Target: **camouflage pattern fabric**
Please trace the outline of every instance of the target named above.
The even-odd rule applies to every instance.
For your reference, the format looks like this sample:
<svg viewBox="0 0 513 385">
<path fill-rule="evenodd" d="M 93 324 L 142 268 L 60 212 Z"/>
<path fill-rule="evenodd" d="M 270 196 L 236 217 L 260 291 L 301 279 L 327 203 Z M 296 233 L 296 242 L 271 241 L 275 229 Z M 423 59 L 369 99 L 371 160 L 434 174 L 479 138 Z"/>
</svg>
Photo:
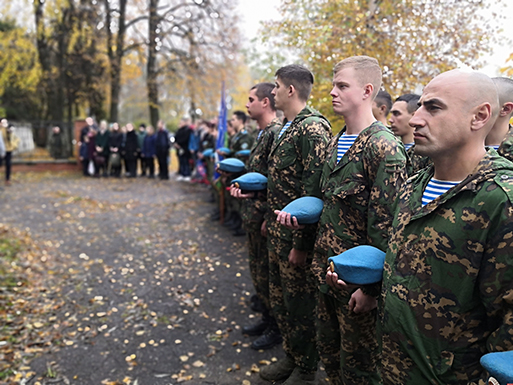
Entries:
<svg viewBox="0 0 513 385">
<path fill-rule="evenodd" d="M 406 151 L 407 157 L 407 172 L 409 177 L 421 170 L 427 167 L 433 163 L 429 157 L 419 155 L 415 153 L 415 144 L 411 148 Z"/>
<path fill-rule="evenodd" d="M 348 304 L 352 291 L 334 291 L 325 282 L 325 278 L 328 258 L 359 245 L 371 245 L 385 251 L 392 219 L 391 203 L 395 200 L 399 189 L 406 179 L 406 157 L 404 147 L 396 137 L 380 122 L 375 122 L 360 133 L 352 146 L 337 163 L 338 140 L 345 128 L 332 140 L 327 151 L 327 159 L 322 173 L 321 184 L 324 206 L 319 225 L 312 268 L 315 274 L 320 291 L 316 325 L 319 351 L 330 381 L 335 384 L 379 384 L 379 376 L 377 372 L 378 352 L 376 333 L 376 312 L 372 311 L 364 314 L 354 314 L 349 312 Z M 367 293 L 377 297 L 379 293 L 379 284 L 363 289 Z"/>
<path fill-rule="evenodd" d="M 509 130 L 506 136 L 502 142 L 498 150 L 498 153 L 502 156 L 506 158 L 511 161 L 513 161 L 513 127 L 510 123 L 509 128 Z"/>
<path fill-rule="evenodd" d="M 241 214 L 243 221 L 243 226 L 248 235 L 249 266 L 252 279 L 256 292 L 267 309 L 270 309 L 269 294 L 269 265 L 267 249 L 267 239 L 261 235 L 261 226 L 268 210 L 267 201 L 267 195 L 265 191 L 259 192 L 255 199 L 246 199 L 241 201 Z M 262 135 L 255 142 L 250 155 L 248 163 L 248 172 L 259 172 L 267 177 L 268 163 L 268 158 L 275 136 L 279 131 L 281 124 L 279 120 L 275 119 L 262 131 Z"/>
<path fill-rule="evenodd" d="M 329 122 L 315 110 L 305 107 L 296 117 L 282 136 L 274 141 L 269 159 L 268 188 L 268 201 L 270 212 L 270 218 L 268 222 L 269 277 L 271 307 L 284 340 L 283 346 L 286 353 L 293 358 L 297 366 L 306 371 L 313 372 L 317 369 L 318 357 L 315 340 L 314 312 L 317 292 L 310 269 L 315 232 L 315 226 L 311 225 L 302 230 L 292 231 L 278 224 L 273 210 L 280 210 L 293 200 L 303 196 L 320 196 L 319 182 L 325 157 L 325 150 L 331 134 Z M 287 259 L 292 248 L 310 252 L 306 266 L 298 267 L 291 266 Z"/>
<path fill-rule="evenodd" d="M 513 350 L 513 163 L 500 156 L 490 148 L 475 170 L 461 183 L 423 207 L 421 201 L 423 192 L 434 171 L 431 166 L 408 180 L 400 193 L 384 269 L 380 315 L 382 331 L 383 359 L 382 378 L 384 384 L 479 384 L 486 385 L 487 375 L 479 362 L 482 355 L 489 352 Z"/>
<path fill-rule="evenodd" d="M 228 146 L 231 151 L 231 156 L 234 156 L 235 153 L 242 150 L 246 150 L 251 149 L 252 145 L 253 145 L 254 139 L 246 130 L 242 130 L 231 137 L 230 136 L 229 142 L 229 146 Z"/>
</svg>

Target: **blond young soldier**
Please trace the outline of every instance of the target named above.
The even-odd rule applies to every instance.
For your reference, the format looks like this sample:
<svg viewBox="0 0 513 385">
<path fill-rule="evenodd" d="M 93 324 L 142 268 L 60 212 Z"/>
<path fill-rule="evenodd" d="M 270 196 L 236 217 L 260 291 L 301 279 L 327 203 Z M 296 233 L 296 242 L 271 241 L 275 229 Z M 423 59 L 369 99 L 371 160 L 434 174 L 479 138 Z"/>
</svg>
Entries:
<svg viewBox="0 0 513 385">
<path fill-rule="evenodd" d="M 380 380 L 378 371 L 379 353 L 376 329 L 377 297 L 379 293 L 378 285 L 358 289 L 341 285 L 330 275 L 326 275 L 328 258 L 360 245 L 370 245 L 385 251 L 392 217 L 391 207 L 399 188 L 406 179 L 406 157 L 404 148 L 396 136 L 372 115 L 372 103 L 381 84 L 382 74 L 377 59 L 365 56 L 346 58 L 335 66 L 331 95 L 334 113 L 344 117 L 347 126 L 329 144 L 320 183 L 324 205 L 317 232 L 312 269 L 315 274 L 319 293 L 316 314 L 317 343 L 320 356 L 331 384 L 339 385 L 344 384 L 378 384 Z M 278 218 L 283 225 L 297 227 L 297 220 L 280 211 Z"/>
</svg>

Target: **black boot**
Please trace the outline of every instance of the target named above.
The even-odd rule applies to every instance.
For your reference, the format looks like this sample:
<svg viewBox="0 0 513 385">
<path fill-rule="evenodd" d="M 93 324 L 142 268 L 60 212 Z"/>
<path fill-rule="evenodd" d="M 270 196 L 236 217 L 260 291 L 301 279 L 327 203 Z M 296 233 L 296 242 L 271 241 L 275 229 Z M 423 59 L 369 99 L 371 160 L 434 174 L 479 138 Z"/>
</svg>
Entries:
<svg viewBox="0 0 513 385">
<path fill-rule="evenodd" d="M 253 342 L 250 347 L 255 350 L 263 350 L 270 349 L 275 346 L 282 343 L 282 337 L 277 327 L 270 325 L 264 332 L 261 336 L 254 341 Z"/>
<path fill-rule="evenodd" d="M 243 327 L 242 329 L 242 333 L 251 336 L 257 336 L 262 335 L 269 325 L 267 321 L 263 319 L 257 323 L 253 325 Z"/>
</svg>

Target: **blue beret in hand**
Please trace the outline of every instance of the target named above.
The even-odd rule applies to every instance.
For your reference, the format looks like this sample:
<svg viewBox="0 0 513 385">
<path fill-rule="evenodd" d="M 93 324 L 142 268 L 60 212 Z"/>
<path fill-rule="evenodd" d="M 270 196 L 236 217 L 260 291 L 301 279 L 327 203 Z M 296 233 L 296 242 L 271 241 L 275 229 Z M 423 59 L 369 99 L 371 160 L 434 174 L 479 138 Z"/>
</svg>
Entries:
<svg viewBox="0 0 513 385">
<path fill-rule="evenodd" d="M 219 168 L 220 170 L 225 172 L 236 173 L 243 172 L 245 169 L 245 164 L 241 160 L 234 158 L 223 159 L 219 164 Z"/>
<path fill-rule="evenodd" d="M 495 352 L 486 354 L 481 357 L 480 362 L 483 367 L 488 371 L 490 375 L 496 379 L 501 385 L 505 385 L 509 383 L 513 383 L 513 351 L 507 351 L 503 352 Z"/>
<path fill-rule="evenodd" d="M 363 285 L 376 283 L 382 280 L 383 269 L 386 253 L 379 249 L 368 245 L 361 245 L 347 250 L 341 254 L 328 259 L 331 267 L 337 274 L 340 279 L 348 283 Z"/>
<path fill-rule="evenodd" d="M 267 187 L 267 177 L 259 173 L 255 172 L 249 172 L 231 181 L 231 183 L 242 190 L 253 191 L 265 190 Z"/>
<path fill-rule="evenodd" d="M 206 149 L 203 153 L 203 156 L 206 157 L 212 157 L 210 156 L 214 155 L 214 150 L 212 148 L 208 148 L 210 149 Z"/>
<path fill-rule="evenodd" d="M 246 150 L 242 150 L 235 153 L 237 154 L 234 155 L 244 157 L 249 157 L 251 152 L 251 150 L 247 149 Z"/>
<path fill-rule="evenodd" d="M 297 218 L 298 224 L 302 225 L 305 224 L 313 224 L 318 222 L 323 209 L 323 201 L 318 198 L 309 196 L 305 196 L 297 199 L 291 202 L 281 210 L 292 215 Z"/>
<path fill-rule="evenodd" d="M 228 148 L 224 147 L 221 147 L 217 149 L 218 151 L 226 154 L 230 154 L 231 152 L 232 151 Z"/>
</svg>

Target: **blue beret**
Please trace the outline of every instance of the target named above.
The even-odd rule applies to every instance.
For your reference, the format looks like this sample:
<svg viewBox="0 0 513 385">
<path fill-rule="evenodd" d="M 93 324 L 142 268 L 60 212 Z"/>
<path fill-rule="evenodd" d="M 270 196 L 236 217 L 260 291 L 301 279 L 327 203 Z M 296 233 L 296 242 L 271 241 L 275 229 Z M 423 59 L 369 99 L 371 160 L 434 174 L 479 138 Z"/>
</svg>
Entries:
<svg viewBox="0 0 513 385">
<path fill-rule="evenodd" d="M 245 170 L 245 164 L 241 160 L 234 158 L 223 159 L 219 164 L 219 169 L 222 171 L 233 173 L 237 173 L 242 172 Z"/>
<path fill-rule="evenodd" d="M 235 179 L 230 183 L 234 184 L 237 183 L 239 188 L 243 190 L 252 191 L 265 190 L 267 187 L 267 177 L 259 173 L 255 172 L 249 172 Z"/>
<path fill-rule="evenodd" d="M 203 152 L 203 156 L 206 157 L 210 157 L 214 155 L 214 149 L 210 148 L 208 149 L 207 149 Z"/>
<path fill-rule="evenodd" d="M 329 262 L 333 262 L 334 270 L 340 279 L 348 283 L 364 285 L 369 284 L 376 283 L 382 280 L 383 269 L 386 253 L 375 247 L 367 245 L 362 245 L 349 249 L 341 254 L 328 259 Z"/>
<path fill-rule="evenodd" d="M 230 154 L 231 152 L 232 151 L 228 148 L 224 147 L 221 147 L 217 149 L 218 151 L 226 154 Z"/>
<path fill-rule="evenodd" d="M 247 150 L 241 150 L 237 152 L 236 153 L 235 155 L 237 156 L 248 157 L 250 156 L 251 150 L 249 149 L 245 149 Z"/>
<path fill-rule="evenodd" d="M 318 198 L 310 196 L 306 196 L 297 199 L 291 202 L 284 208 L 281 210 L 292 215 L 290 216 L 296 217 L 299 224 L 313 224 L 318 222 L 323 209 L 323 201 Z"/>
<path fill-rule="evenodd" d="M 481 357 L 480 362 L 483 367 L 488 371 L 490 375 L 496 379 L 501 385 L 513 382 L 513 351 L 507 351 L 503 352 L 495 352 L 486 354 Z"/>
</svg>

